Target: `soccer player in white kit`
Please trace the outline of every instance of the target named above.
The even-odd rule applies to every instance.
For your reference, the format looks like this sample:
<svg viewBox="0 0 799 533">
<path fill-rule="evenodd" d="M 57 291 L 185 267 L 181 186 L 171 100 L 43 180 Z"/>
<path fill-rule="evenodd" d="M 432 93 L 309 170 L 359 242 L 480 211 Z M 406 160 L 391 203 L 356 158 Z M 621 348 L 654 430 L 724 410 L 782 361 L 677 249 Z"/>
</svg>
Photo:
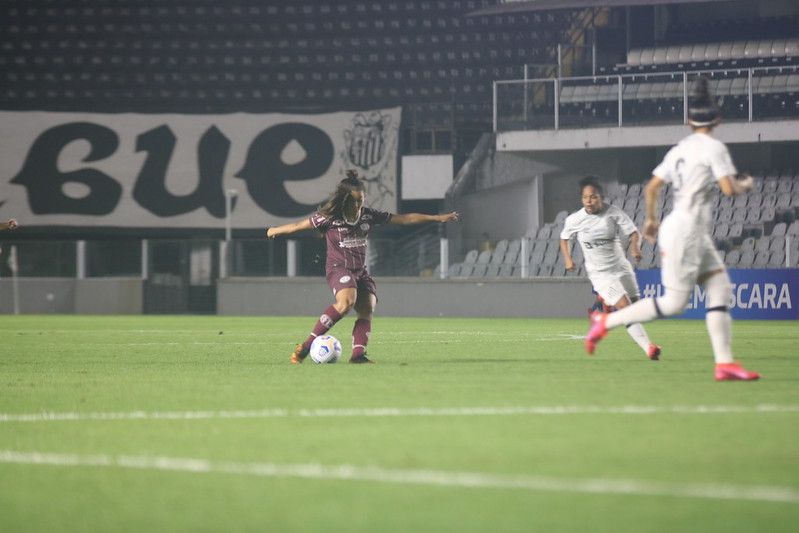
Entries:
<svg viewBox="0 0 799 533">
<path fill-rule="evenodd" d="M 709 92 L 707 79 L 699 78 L 694 86 L 689 103 L 688 122 L 693 131 L 669 151 L 654 171 L 645 191 L 647 213 L 643 232 L 646 239 L 654 242 L 656 238 L 660 249 L 663 295 L 656 298 L 647 298 L 615 313 L 592 313 L 591 326 L 585 339 L 586 351 L 593 353 L 597 344 L 611 329 L 624 324 L 650 321 L 661 317 L 678 315 L 684 311 L 696 283 L 705 290 L 707 306 L 706 323 L 716 364 L 715 380 L 757 380 L 761 375 L 746 370 L 734 361 L 731 347 L 732 323 L 728 308 L 732 295 L 730 278 L 710 236 L 709 227 L 711 212 L 710 199 L 715 182 L 726 196 L 743 194 L 752 188 L 752 177 L 736 178 L 737 172 L 726 146 L 711 136 L 720 119 L 719 108 Z M 665 217 L 661 228 L 655 211 L 663 184 L 671 184 L 674 192 L 674 209 Z"/>
<path fill-rule="evenodd" d="M 583 208 L 567 217 L 560 235 L 560 246 L 566 270 L 573 271 L 575 267 L 569 248 L 569 239 L 576 238 L 583 251 L 585 268 L 594 289 L 606 305 L 621 309 L 640 299 L 640 292 L 632 266 L 625 256 L 625 252 L 621 242 L 621 236 L 630 237 L 631 256 L 638 262 L 641 258 L 639 243 L 640 236 L 632 219 L 622 210 L 615 206 L 604 202 L 604 189 L 596 176 L 588 176 L 580 181 L 581 197 Z M 629 334 L 651 360 L 658 360 L 661 352 L 660 346 L 653 345 L 641 323 L 629 323 L 626 328 Z"/>
</svg>

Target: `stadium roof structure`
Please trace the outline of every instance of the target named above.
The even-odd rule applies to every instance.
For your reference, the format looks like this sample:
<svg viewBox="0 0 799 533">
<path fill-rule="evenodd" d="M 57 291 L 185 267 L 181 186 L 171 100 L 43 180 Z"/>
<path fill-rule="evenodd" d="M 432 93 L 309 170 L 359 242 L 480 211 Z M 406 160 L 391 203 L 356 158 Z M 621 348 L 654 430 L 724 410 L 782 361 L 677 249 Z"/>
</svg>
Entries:
<svg viewBox="0 0 799 533">
<path fill-rule="evenodd" d="M 593 0 L 506 0 L 500 4 L 470 12 L 467 16 L 480 16 L 539 11 L 552 11 L 566 9 L 574 9 L 608 7 L 621 7 L 644 6 L 697 3 L 708 3 L 729 2 L 730 0 L 611 0 L 597 1 Z"/>
</svg>

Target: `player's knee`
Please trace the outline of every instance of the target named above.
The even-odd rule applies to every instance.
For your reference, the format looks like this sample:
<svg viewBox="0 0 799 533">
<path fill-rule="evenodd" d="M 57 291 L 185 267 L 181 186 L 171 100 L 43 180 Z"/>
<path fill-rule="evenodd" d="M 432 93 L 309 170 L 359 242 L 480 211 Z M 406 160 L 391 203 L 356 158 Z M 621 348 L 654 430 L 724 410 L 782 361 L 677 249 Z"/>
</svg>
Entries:
<svg viewBox="0 0 799 533">
<path fill-rule="evenodd" d="M 663 295 L 656 299 L 656 303 L 660 316 L 672 316 L 680 314 L 684 311 L 687 304 L 690 293 L 666 289 Z"/>
<path fill-rule="evenodd" d="M 355 303 L 354 299 L 343 298 L 336 301 L 334 306 L 338 312 L 342 315 L 346 315 L 353 307 Z"/>
<path fill-rule="evenodd" d="M 371 301 L 364 301 L 360 300 L 356 302 L 354 307 L 358 317 L 366 319 L 371 320 L 375 310 L 375 304 Z"/>
<path fill-rule="evenodd" d="M 727 309 L 732 298 L 732 285 L 726 272 L 714 275 L 703 282 L 703 286 L 706 296 L 706 305 L 708 309 Z"/>
</svg>

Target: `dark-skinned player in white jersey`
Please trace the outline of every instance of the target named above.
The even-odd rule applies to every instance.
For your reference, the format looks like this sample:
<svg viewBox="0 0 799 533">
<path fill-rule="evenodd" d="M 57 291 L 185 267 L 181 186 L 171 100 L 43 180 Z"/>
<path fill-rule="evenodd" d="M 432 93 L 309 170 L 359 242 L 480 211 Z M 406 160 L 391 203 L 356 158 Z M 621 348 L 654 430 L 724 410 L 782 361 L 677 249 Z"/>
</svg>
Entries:
<svg viewBox="0 0 799 533">
<path fill-rule="evenodd" d="M 366 356 L 366 349 L 371 331 L 371 324 L 377 300 L 375 282 L 367 271 L 365 264 L 368 235 L 372 228 L 381 225 L 410 225 L 432 222 L 445 223 L 459 219 L 456 212 L 439 215 L 429 215 L 416 213 L 404 214 L 394 214 L 365 207 L 365 186 L 354 170 L 349 170 L 345 179 L 341 180 L 329 199 L 317 212 L 307 219 L 267 229 L 267 237 L 272 238 L 305 230 L 315 229 L 325 234 L 327 243 L 326 278 L 335 298 L 335 303 L 324 310 L 308 338 L 294 350 L 290 359 L 291 363 L 302 363 L 307 355 L 314 339 L 328 331 L 354 307 L 357 315 L 352 334 L 353 339 L 352 354 L 349 362 L 356 364 L 375 363 Z"/>
</svg>

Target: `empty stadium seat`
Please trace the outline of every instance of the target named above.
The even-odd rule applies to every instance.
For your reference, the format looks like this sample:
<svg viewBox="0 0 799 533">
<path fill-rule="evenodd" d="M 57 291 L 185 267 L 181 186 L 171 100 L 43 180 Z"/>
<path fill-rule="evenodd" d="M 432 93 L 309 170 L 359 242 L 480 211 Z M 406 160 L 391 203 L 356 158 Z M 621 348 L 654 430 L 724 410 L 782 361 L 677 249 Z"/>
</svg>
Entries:
<svg viewBox="0 0 799 533">
<path fill-rule="evenodd" d="M 732 250 L 726 254 L 725 259 L 725 264 L 730 267 L 737 268 L 739 265 L 741 256 L 741 252 L 737 250 Z M 747 253 L 751 253 L 753 257 L 753 252 L 749 250 Z"/>
<path fill-rule="evenodd" d="M 756 256 L 756 251 L 747 251 L 745 252 L 741 252 L 738 261 L 737 266 L 741 268 L 751 268 L 754 263 Z M 735 251 L 729 253 L 727 257 L 729 261 L 730 254 L 733 254 Z M 757 252 L 760 253 L 765 253 L 763 252 Z"/>
<path fill-rule="evenodd" d="M 499 274 L 500 268 L 500 264 L 490 263 L 492 264 L 487 265 L 486 271 L 484 275 L 486 277 L 497 277 Z"/>
<path fill-rule="evenodd" d="M 450 265 L 448 269 L 448 276 L 451 277 L 458 277 L 462 275 L 462 270 L 463 264 L 459 263 L 455 263 L 455 264 Z"/>
<path fill-rule="evenodd" d="M 473 277 L 485 277 L 486 273 L 488 269 L 488 263 L 477 263 L 472 267 L 472 271 L 469 275 Z"/>
<path fill-rule="evenodd" d="M 767 266 L 769 268 L 773 268 L 777 269 L 782 268 L 787 268 L 785 261 L 785 253 L 782 249 L 771 253 Z"/>
<path fill-rule="evenodd" d="M 753 249 L 755 251 L 769 251 L 771 243 L 771 238 L 767 236 L 759 238 L 755 241 Z"/>
<path fill-rule="evenodd" d="M 770 254 L 770 252 L 758 251 L 756 254 L 752 263 L 752 267 L 757 268 L 764 268 L 768 265 Z"/>
<path fill-rule="evenodd" d="M 743 224 L 740 222 L 735 222 L 729 226 L 729 232 L 727 238 L 736 244 L 740 244 L 745 236 L 743 232 Z"/>
<path fill-rule="evenodd" d="M 770 239 L 769 251 L 773 252 L 778 251 L 785 251 L 785 236 L 780 236 L 776 237 Z"/>
<path fill-rule="evenodd" d="M 498 275 L 502 277 L 512 277 L 514 276 L 516 267 L 510 264 L 505 264 L 501 266 L 501 267 Z"/>
<path fill-rule="evenodd" d="M 770 234 L 772 237 L 777 236 L 783 236 L 786 234 L 787 226 L 785 222 L 780 222 L 776 224 L 775 225 Z"/>
</svg>

